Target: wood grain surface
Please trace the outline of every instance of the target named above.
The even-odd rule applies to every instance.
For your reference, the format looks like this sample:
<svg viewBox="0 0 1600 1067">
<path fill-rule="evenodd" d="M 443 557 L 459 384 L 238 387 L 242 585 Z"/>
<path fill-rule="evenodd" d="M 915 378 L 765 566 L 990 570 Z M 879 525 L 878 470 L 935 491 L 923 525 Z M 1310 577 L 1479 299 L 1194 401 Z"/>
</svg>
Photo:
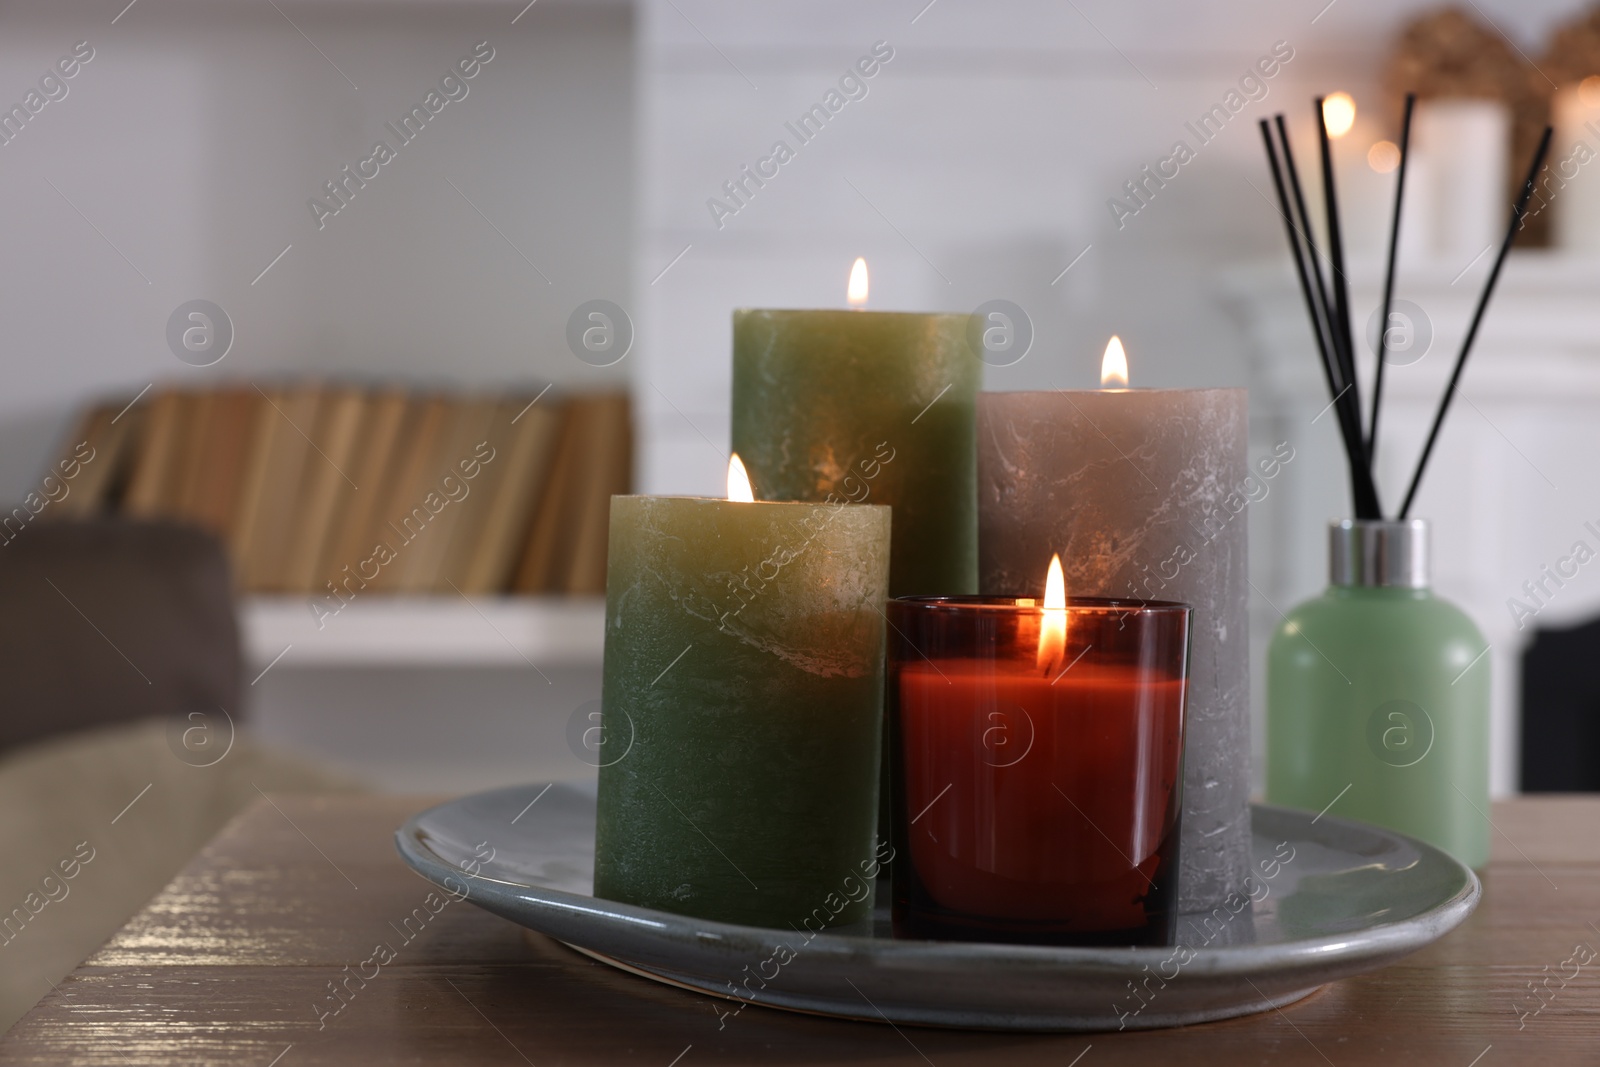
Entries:
<svg viewBox="0 0 1600 1067">
<path fill-rule="evenodd" d="M 621 973 L 464 903 L 446 902 L 399 861 L 391 841 L 395 827 L 430 802 L 425 798 L 264 799 L 235 821 L 113 939 L 52 991 L 0 1041 L 0 1064 L 231 1064 L 285 1067 L 395 1063 L 693 1066 L 708 1064 L 1045 1064 L 1086 1067 L 1126 1064 L 1474 1065 L 1600 1063 L 1600 958 L 1576 964 L 1575 946 L 1600 950 L 1600 798 L 1524 798 L 1495 805 L 1496 840 L 1483 903 L 1469 922 L 1434 946 L 1381 972 L 1335 984 L 1282 1011 L 1177 1030 L 1069 1035 L 1025 1035 L 935 1030 L 832 1020 L 755 1007 L 719 1021 L 725 1003 Z M 394 954 L 386 963 L 373 952 L 381 944 Z M 347 991 L 336 1001 L 329 993 L 335 981 Z"/>
</svg>

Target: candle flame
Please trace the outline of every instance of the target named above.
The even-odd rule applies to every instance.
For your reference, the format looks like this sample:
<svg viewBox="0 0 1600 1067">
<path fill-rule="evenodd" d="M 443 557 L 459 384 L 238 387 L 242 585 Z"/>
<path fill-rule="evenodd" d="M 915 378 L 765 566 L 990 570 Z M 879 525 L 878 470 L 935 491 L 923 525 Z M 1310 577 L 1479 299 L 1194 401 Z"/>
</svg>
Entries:
<svg viewBox="0 0 1600 1067">
<path fill-rule="evenodd" d="M 1059 554 L 1054 554 L 1047 573 L 1040 633 L 1036 663 L 1039 669 L 1046 672 L 1053 670 L 1064 656 L 1067 633 L 1066 597 L 1063 570 Z"/>
<path fill-rule="evenodd" d="M 735 502 L 754 502 L 753 489 L 745 467 L 739 456 L 735 452 L 730 459 L 727 478 L 727 500 Z"/>
<path fill-rule="evenodd" d="M 847 289 L 847 303 L 854 308 L 862 307 L 867 303 L 869 287 L 867 266 L 863 257 L 857 257 L 854 262 L 850 272 Z"/>
<path fill-rule="evenodd" d="M 1333 139 L 1341 138 L 1350 131 L 1353 126 L 1356 114 L 1356 105 L 1350 94 L 1340 91 L 1329 95 L 1323 100 L 1322 113 L 1329 137 Z"/>
<path fill-rule="evenodd" d="M 1104 352 L 1101 371 L 1101 388 L 1127 388 L 1129 384 L 1129 371 L 1124 347 L 1118 336 L 1113 335 Z"/>
</svg>

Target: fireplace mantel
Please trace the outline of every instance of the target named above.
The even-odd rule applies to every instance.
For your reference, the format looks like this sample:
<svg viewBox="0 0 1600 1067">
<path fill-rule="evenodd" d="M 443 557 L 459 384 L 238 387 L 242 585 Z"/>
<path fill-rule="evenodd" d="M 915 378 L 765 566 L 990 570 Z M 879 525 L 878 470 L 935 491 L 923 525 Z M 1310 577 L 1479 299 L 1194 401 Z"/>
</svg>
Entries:
<svg viewBox="0 0 1600 1067">
<path fill-rule="evenodd" d="M 1491 784 L 1496 796 L 1517 788 L 1519 657 L 1535 626 L 1567 626 L 1600 613 L 1600 559 L 1557 585 L 1544 575 L 1580 541 L 1599 551 L 1600 503 L 1600 293 L 1600 259 L 1528 251 L 1511 255 L 1505 268 L 1411 515 L 1434 521 L 1435 589 L 1474 617 L 1490 646 L 1484 661 L 1493 672 Z M 1222 275 L 1221 296 L 1239 318 L 1250 347 L 1253 450 L 1288 440 L 1297 458 L 1252 516 L 1252 579 L 1259 593 L 1252 610 L 1258 721 L 1261 717 L 1261 656 L 1278 614 L 1325 585 L 1327 520 L 1349 515 L 1348 488 L 1335 422 L 1297 281 L 1286 258 L 1236 267 Z M 1493 257 L 1489 252 L 1472 264 L 1429 264 L 1402 271 L 1394 295 L 1420 309 L 1433 330 L 1431 348 L 1413 364 L 1388 366 L 1377 445 L 1376 474 L 1388 513 L 1397 508 Z M 1364 331 L 1380 299 L 1381 262 L 1356 262 L 1349 268 L 1357 326 Z M 1358 346 L 1363 402 L 1371 402 L 1372 362 L 1370 347 Z M 1546 589 L 1536 602 L 1523 586 L 1542 581 Z M 1512 597 L 1538 612 L 1513 612 Z"/>
</svg>

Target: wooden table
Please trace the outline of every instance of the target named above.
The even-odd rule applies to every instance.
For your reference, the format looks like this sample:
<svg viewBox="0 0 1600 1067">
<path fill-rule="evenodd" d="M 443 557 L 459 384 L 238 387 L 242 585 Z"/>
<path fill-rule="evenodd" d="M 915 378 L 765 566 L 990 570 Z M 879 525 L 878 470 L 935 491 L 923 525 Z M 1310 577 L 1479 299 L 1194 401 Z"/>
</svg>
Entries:
<svg viewBox="0 0 1600 1067">
<path fill-rule="evenodd" d="M 1495 805 L 1496 841 L 1482 905 L 1466 925 L 1431 948 L 1379 973 L 1336 984 L 1280 1012 L 1177 1030 L 1077 1035 L 1024 1035 L 900 1028 L 750 1008 L 719 1027 L 716 1001 L 613 970 L 465 904 L 444 905 L 407 943 L 400 926 L 432 889 L 399 862 L 390 838 L 399 822 L 429 802 L 417 797 L 261 800 L 196 857 L 178 878 L 0 1041 L 0 1063 L 229 1064 L 271 1067 L 383 1063 L 622 1064 L 662 1067 L 728 1064 L 896 1063 L 937 1065 L 1023 1063 L 1094 1067 L 1123 1063 L 1472 1065 L 1600 1063 L 1600 957 L 1572 974 L 1574 945 L 1600 949 L 1600 798 L 1519 799 Z M 364 968 L 379 941 L 396 946 L 397 953 L 333 1015 L 328 983 Z M 1527 985 L 1560 972 L 1538 1015 L 1517 1016 L 1539 1004 Z"/>
</svg>

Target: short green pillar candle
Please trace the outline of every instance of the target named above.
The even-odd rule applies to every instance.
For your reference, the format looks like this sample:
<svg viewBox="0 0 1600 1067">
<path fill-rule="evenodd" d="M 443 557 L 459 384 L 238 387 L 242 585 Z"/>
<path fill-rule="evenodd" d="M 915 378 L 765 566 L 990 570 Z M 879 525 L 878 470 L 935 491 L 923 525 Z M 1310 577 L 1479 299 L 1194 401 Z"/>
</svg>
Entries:
<svg viewBox="0 0 1600 1067">
<path fill-rule="evenodd" d="M 734 311 L 732 446 L 746 464 L 758 495 L 767 500 L 821 501 L 831 499 L 891 505 L 894 513 L 890 595 L 977 593 L 977 535 L 975 406 L 982 365 L 971 344 L 972 315 L 891 313 L 856 310 L 738 310 Z"/>
<path fill-rule="evenodd" d="M 715 920 L 787 929 L 857 922 L 869 915 L 877 808 L 890 515 L 887 507 L 619 496 L 611 504 L 595 878 L 595 896 Z"/>
</svg>

